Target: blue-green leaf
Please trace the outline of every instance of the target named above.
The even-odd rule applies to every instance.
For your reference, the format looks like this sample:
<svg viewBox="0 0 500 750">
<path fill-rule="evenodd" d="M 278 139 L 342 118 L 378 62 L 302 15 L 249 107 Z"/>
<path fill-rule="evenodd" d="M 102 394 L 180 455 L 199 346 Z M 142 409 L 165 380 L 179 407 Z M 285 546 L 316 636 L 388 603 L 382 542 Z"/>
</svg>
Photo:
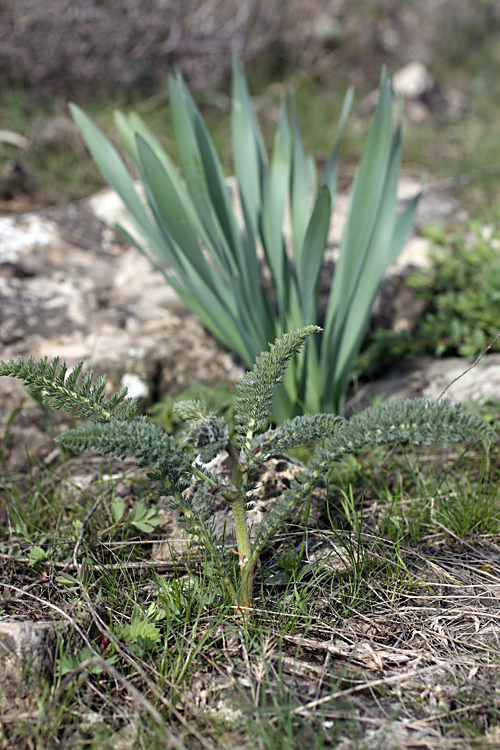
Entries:
<svg viewBox="0 0 500 750">
<path fill-rule="evenodd" d="M 319 190 L 315 205 L 306 232 L 300 266 L 298 270 L 298 284 L 300 291 L 303 324 L 309 323 L 316 320 L 317 309 L 317 289 L 326 246 L 331 214 L 331 202 L 329 188 L 325 184 Z"/>
</svg>

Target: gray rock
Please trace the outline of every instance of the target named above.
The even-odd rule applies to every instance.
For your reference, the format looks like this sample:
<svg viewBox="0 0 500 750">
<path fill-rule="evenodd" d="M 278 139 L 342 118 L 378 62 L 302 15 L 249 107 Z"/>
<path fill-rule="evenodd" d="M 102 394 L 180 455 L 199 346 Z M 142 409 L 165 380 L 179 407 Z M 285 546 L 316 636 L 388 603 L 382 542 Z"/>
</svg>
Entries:
<svg viewBox="0 0 500 750">
<path fill-rule="evenodd" d="M 0 219 L 0 359 L 32 356 L 36 359 L 59 356 L 72 368 L 80 359 L 98 375 L 107 374 L 110 392 L 131 384 L 145 403 L 159 400 L 166 394 L 178 394 L 190 379 L 212 384 L 218 381 L 235 382 L 242 372 L 229 353 L 209 336 L 195 317 L 189 313 L 163 279 L 137 251 L 123 243 L 116 233 L 97 219 L 86 201 L 60 209 Z M 45 460 L 52 454 L 54 445 L 47 431 L 36 428 L 43 414 L 27 395 L 19 381 L 0 378 L 0 432 L 2 436 L 13 409 L 24 399 L 22 413 L 12 426 L 6 448 L 12 471 L 26 465 L 25 441 L 30 454 Z"/>
<path fill-rule="evenodd" d="M 406 64 L 395 73 L 392 80 L 395 91 L 403 98 L 405 115 L 413 122 L 420 122 L 432 115 L 445 113 L 454 118 L 460 117 L 466 107 L 466 99 L 458 90 L 447 87 L 440 87 L 423 63 L 419 59 L 414 59 Z M 366 116 L 375 110 L 378 100 L 378 90 L 374 90 L 361 101 L 358 109 L 360 116 Z"/>
<path fill-rule="evenodd" d="M 448 398 L 458 403 L 471 399 L 481 402 L 491 398 L 500 398 L 500 354 L 489 354 L 472 367 L 472 361 L 464 358 L 447 358 L 442 360 L 434 361 L 426 370 L 428 381 L 422 392 L 426 398 L 436 399 L 443 393 Z"/>
<path fill-rule="evenodd" d="M 500 354 L 490 354 L 473 366 L 473 361 L 465 358 L 457 357 L 436 360 L 430 357 L 422 357 L 406 361 L 395 367 L 392 371 L 377 381 L 366 386 L 359 398 L 367 403 L 376 395 L 381 395 L 387 398 L 413 398 L 419 396 L 431 399 L 442 397 L 448 398 L 457 403 L 461 403 L 470 399 L 476 400 L 480 403 L 491 398 L 500 399 Z"/>
<path fill-rule="evenodd" d="M 419 61 L 412 61 L 396 72 L 393 78 L 393 83 L 395 91 L 404 97 L 410 99 L 420 98 L 432 90 L 435 85 L 434 80 L 425 66 Z"/>
<path fill-rule="evenodd" d="M 38 693 L 40 684 L 51 682 L 54 674 L 54 662 L 58 637 L 68 640 L 70 629 L 68 622 L 57 623 L 50 621 L 27 622 L 9 619 L 0 621 L 0 708 L 4 710 L 12 710 L 27 700 L 32 692 Z"/>
</svg>

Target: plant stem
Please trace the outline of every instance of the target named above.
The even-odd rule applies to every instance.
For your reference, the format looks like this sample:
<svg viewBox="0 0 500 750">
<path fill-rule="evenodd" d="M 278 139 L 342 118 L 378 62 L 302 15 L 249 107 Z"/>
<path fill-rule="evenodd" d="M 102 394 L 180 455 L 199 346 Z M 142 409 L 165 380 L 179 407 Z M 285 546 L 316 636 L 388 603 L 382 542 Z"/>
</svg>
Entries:
<svg viewBox="0 0 500 750">
<path fill-rule="evenodd" d="M 245 472 L 241 464 L 238 452 L 233 444 L 228 440 L 227 448 L 232 464 L 232 491 L 226 495 L 231 504 L 234 517 L 242 585 L 240 594 L 241 604 L 245 607 L 251 607 L 251 603 L 253 583 L 253 574 L 249 580 L 248 566 L 251 555 L 251 548 L 249 534 L 246 519 L 246 505 L 244 495 L 244 478 Z"/>
</svg>

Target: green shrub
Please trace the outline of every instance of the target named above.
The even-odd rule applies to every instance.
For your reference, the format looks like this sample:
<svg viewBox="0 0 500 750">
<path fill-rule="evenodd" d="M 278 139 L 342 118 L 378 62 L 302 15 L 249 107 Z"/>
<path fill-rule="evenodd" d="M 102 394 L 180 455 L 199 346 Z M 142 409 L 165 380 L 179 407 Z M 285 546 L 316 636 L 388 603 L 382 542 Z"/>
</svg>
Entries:
<svg viewBox="0 0 500 750">
<path fill-rule="evenodd" d="M 325 327 L 322 336 L 308 342 L 287 372 L 282 387 L 276 391 L 273 412 L 278 422 L 298 413 L 324 411 L 342 414 L 355 354 L 359 349 L 378 289 L 388 268 L 400 250 L 411 228 L 418 198 L 413 199 L 397 216 L 397 188 L 401 156 L 401 126 L 392 127 L 393 93 L 386 71 L 382 72 L 379 100 L 352 190 L 349 210 L 324 319 L 319 321 L 319 289 L 336 185 L 339 144 L 352 102 L 352 91 L 348 90 L 339 120 L 338 133 L 321 179 L 317 181 L 315 164 L 304 152 L 295 111 L 284 105 L 269 159 L 242 72 L 235 61 L 233 73 L 232 114 L 232 138 L 234 169 L 241 212 L 235 207 L 210 136 L 182 77 L 170 79 L 170 103 L 179 170 L 136 114 L 116 114 L 116 124 L 121 140 L 141 179 L 148 205 L 146 209 L 124 164 L 114 147 L 78 107 L 71 105 L 72 115 L 103 176 L 122 198 L 134 227 L 132 242 L 142 249 L 208 330 L 248 368 L 269 342 L 287 331 L 318 322 Z M 287 206 L 290 212 L 291 238 L 288 242 L 282 230 Z"/>
<path fill-rule="evenodd" d="M 431 256 L 432 264 L 429 270 L 417 273 L 410 278 L 408 284 L 418 297 L 427 303 L 428 310 L 419 322 L 417 338 L 423 351 L 430 352 L 437 356 L 447 356 L 458 355 L 468 357 L 476 357 L 490 344 L 500 331 L 500 233 L 497 228 L 485 227 L 472 223 L 466 232 L 457 230 L 451 236 L 441 229 L 429 229 L 427 233 L 436 243 L 436 250 Z"/>
<path fill-rule="evenodd" d="M 417 297 L 426 303 L 425 311 L 419 318 L 415 330 L 398 332 L 379 328 L 369 334 L 353 368 L 357 377 L 372 377 L 379 374 L 384 365 L 404 357 L 430 354 L 434 356 L 460 356 L 475 358 L 494 342 L 500 331 L 500 230 L 489 226 L 485 227 L 474 222 L 465 230 L 455 230 L 451 233 L 440 227 L 429 227 L 423 233 L 435 243 L 435 249 L 429 256 L 431 263 L 430 268 L 410 274 L 407 283 Z M 500 343 L 496 341 L 490 349 L 500 351 Z"/>
</svg>

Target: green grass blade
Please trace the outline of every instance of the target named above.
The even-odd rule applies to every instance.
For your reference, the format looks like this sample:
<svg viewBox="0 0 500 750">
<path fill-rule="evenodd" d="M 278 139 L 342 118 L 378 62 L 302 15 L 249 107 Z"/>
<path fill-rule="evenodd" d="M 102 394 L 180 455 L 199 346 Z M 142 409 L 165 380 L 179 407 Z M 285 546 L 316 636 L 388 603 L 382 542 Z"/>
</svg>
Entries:
<svg viewBox="0 0 500 750">
<path fill-rule="evenodd" d="M 160 142 L 148 127 L 142 118 L 135 112 L 124 113 L 118 110 L 114 112 L 114 122 L 123 145 L 136 166 L 139 168 L 140 164 L 136 143 L 136 135 L 140 135 L 147 142 L 163 165 L 167 172 L 175 171 L 177 173 L 176 168 Z"/>
<path fill-rule="evenodd" d="M 257 257 L 258 238 L 262 219 L 263 185 L 269 178 L 267 157 L 261 132 L 256 117 L 243 73 L 236 59 L 233 59 L 232 115 L 232 137 L 234 168 L 237 181 L 246 234 L 244 238 L 245 254 L 253 260 Z M 255 268 L 252 273 L 253 294 L 263 298 L 259 310 L 262 341 L 261 351 L 265 348 L 268 342 L 278 336 L 281 330 L 266 291 L 262 287 L 259 268 Z"/>
<path fill-rule="evenodd" d="M 137 113 L 131 112 L 125 115 L 121 112 L 117 111 L 114 115 L 117 130 L 124 146 L 132 159 L 139 169 L 140 163 L 136 142 L 136 136 L 139 135 L 146 141 L 159 160 L 180 194 L 182 186 L 187 197 L 187 192 L 176 167 L 158 140 Z"/>
<path fill-rule="evenodd" d="M 242 308 L 242 317 L 253 321 L 254 329 L 259 330 L 267 313 L 267 309 L 260 277 L 260 269 L 255 244 L 245 243 L 236 216 L 222 170 L 212 143 L 205 128 L 197 121 L 195 127 L 197 132 L 200 151 L 215 213 L 225 238 L 225 243 L 222 247 L 223 256 L 222 260 L 231 268 L 231 283 L 234 296 L 240 300 Z"/>
<path fill-rule="evenodd" d="M 387 271 L 406 237 L 404 230 L 410 230 L 416 203 L 412 203 L 398 223 L 396 219 L 397 191 L 401 160 L 401 131 L 399 126 L 395 133 L 377 220 L 370 238 L 365 260 L 350 298 L 346 314 L 337 331 L 334 362 L 329 369 L 328 378 L 333 374 L 330 387 L 325 382 L 325 396 L 328 400 L 330 392 L 334 408 L 341 410 L 343 394 L 345 393 L 354 358 L 362 342 L 376 296 Z M 396 225 L 398 229 L 395 237 Z"/>
<path fill-rule="evenodd" d="M 181 169 L 189 192 L 203 222 L 207 228 L 213 227 L 213 219 L 209 193 L 194 126 L 195 114 L 195 105 L 182 79 L 179 77 L 170 79 L 170 100 L 177 153 Z"/>
<path fill-rule="evenodd" d="M 136 139 L 138 155 L 145 184 L 147 185 L 155 204 L 159 218 L 170 236 L 180 248 L 182 252 L 199 275 L 216 294 L 222 295 L 226 293 L 212 267 L 208 264 L 199 244 L 198 237 L 192 226 L 189 215 L 185 211 L 184 204 L 168 175 L 149 145 L 141 136 L 137 134 Z"/>
<path fill-rule="evenodd" d="M 421 195 L 420 192 L 408 201 L 403 209 L 398 215 L 396 219 L 392 240 L 391 263 L 397 258 L 413 227 L 416 212 Z"/>
<path fill-rule="evenodd" d="M 220 261 L 225 262 L 224 258 L 228 251 L 225 237 L 215 213 L 200 146 L 200 133 L 204 133 L 205 139 L 210 139 L 194 102 L 181 77 L 170 79 L 170 96 L 172 117 L 177 153 L 182 173 L 188 190 L 201 222 Z"/>
<path fill-rule="evenodd" d="M 125 149 L 137 168 L 140 166 L 135 137 L 137 131 L 133 126 L 131 122 L 130 115 L 126 115 L 120 111 L 115 111 L 113 116 L 115 125 L 121 141 Z"/>
<path fill-rule="evenodd" d="M 342 136 L 351 110 L 354 97 L 354 91 L 353 87 L 349 87 L 345 95 L 343 102 L 335 139 L 331 154 L 325 166 L 322 179 L 322 184 L 324 184 L 329 188 L 333 205 L 335 199 L 337 183 L 337 175 L 338 155 Z"/>
<path fill-rule="evenodd" d="M 247 252 L 251 249 L 244 247 L 239 228 L 230 203 L 226 184 L 208 132 L 182 79 L 172 80 L 170 85 L 173 122 L 180 165 L 190 194 L 218 259 L 218 265 L 227 267 L 228 291 L 241 311 L 241 320 L 245 320 L 254 338 L 269 327 L 261 321 L 267 314 L 268 306 L 261 287 L 256 253 Z"/>
<path fill-rule="evenodd" d="M 318 342 L 310 340 L 306 344 L 306 354 L 307 358 L 306 369 L 306 377 L 303 389 L 303 412 L 306 414 L 315 414 L 321 411 L 323 406 L 321 374 L 319 363 L 319 355 L 321 340 Z"/>
<path fill-rule="evenodd" d="M 219 253 L 220 248 L 213 246 L 211 239 L 202 223 L 184 182 L 180 177 L 177 169 L 158 141 L 153 135 L 139 116 L 132 112 L 126 117 L 118 112 L 115 116 L 121 137 L 132 158 L 136 161 L 138 168 L 142 168 L 135 141 L 138 134 L 146 142 L 162 166 L 172 187 L 182 204 L 182 210 L 195 233 L 200 237 L 202 243 L 221 270 L 225 273 L 227 269 L 227 261 L 226 254 L 221 257 Z M 133 147 L 130 143 L 131 138 L 133 139 Z"/>
<path fill-rule="evenodd" d="M 228 189 L 223 173 L 222 168 L 217 156 L 212 142 L 201 120 L 196 119 L 195 128 L 200 154 L 213 207 L 226 241 L 224 248 L 228 250 L 235 262 L 235 266 L 242 273 L 253 270 L 249 265 L 244 255 L 241 231 L 238 225 Z"/>
</svg>

